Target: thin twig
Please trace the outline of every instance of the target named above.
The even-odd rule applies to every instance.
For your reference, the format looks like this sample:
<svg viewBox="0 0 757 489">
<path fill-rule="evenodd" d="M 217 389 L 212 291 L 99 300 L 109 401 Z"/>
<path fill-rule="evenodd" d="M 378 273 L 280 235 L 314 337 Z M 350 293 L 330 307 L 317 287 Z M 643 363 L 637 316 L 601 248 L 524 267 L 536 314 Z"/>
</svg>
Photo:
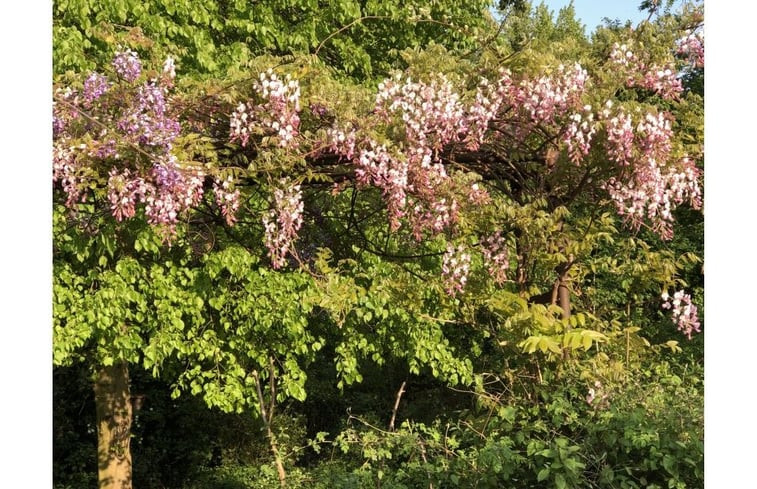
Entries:
<svg viewBox="0 0 757 489">
<path fill-rule="evenodd" d="M 393 409 L 391 418 L 389 424 L 389 431 L 394 433 L 395 427 L 395 422 L 396 416 L 399 406 L 402 394 L 405 392 L 406 380 L 402 382 L 402 383 L 397 393 Z"/>
</svg>

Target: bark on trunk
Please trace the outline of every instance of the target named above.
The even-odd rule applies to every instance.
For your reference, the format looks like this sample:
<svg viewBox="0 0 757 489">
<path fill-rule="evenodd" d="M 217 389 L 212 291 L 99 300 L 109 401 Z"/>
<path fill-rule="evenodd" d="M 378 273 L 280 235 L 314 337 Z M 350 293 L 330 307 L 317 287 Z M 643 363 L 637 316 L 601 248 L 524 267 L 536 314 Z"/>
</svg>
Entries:
<svg viewBox="0 0 757 489">
<path fill-rule="evenodd" d="M 267 430 L 267 434 L 272 452 L 274 456 L 274 459 L 281 488 L 286 488 L 286 472 L 284 468 L 283 461 L 280 454 L 273 432 L 269 423 L 266 428 Z"/>
<path fill-rule="evenodd" d="M 571 316 L 571 306 L 570 289 L 568 283 L 568 271 L 572 265 L 572 256 L 570 262 L 561 269 L 557 285 L 557 297 L 559 305 L 562 310 L 562 317 L 566 322 L 565 327 L 567 332 L 572 329 L 570 325 L 567 321 Z M 568 360 L 571 354 L 571 350 L 568 346 L 563 349 L 563 359 Z"/>
<path fill-rule="evenodd" d="M 272 428 L 272 421 L 276 399 L 274 362 L 273 357 L 270 357 L 270 375 L 271 395 L 270 404 L 267 408 L 264 396 L 260 378 L 257 371 L 252 372 L 255 379 L 259 402 L 261 417 L 265 425 L 268 440 L 274 459 L 281 487 L 286 489 L 286 473 L 281 455 L 278 448 L 275 435 Z"/>
<path fill-rule="evenodd" d="M 571 310 L 570 291 L 564 278 L 561 278 L 558 287 L 558 295 L 559 305 L 562 310 L 562 319 L 569 319 L 571 316 Z M 568 325 L 567 328 L 571 328 Z"/>
<path fill-rule="evenodd" d="M 129 376 L 128 368 L 126 362 L 119 362 L 111 366 L 101 367 L 97 374 L 94 387 L 95 395 L 98 436 L 98 483 L 99 489 L 132 489 L 132 463 L 130 449 L 130 441 L 132 417 L 132 406 L 130 397 Z"/>
</svg>

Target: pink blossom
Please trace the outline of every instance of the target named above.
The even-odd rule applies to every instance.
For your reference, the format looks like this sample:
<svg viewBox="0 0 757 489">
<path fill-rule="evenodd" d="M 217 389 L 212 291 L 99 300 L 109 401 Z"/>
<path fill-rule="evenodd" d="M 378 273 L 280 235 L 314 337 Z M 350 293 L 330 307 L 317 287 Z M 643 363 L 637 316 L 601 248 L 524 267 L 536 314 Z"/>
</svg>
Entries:
<svg viewBox="0 0 757 489">
<path fill-rule="evenodd" d="M 398 76 L 381 82 L 376 99 L 376 112 L 387 117 L 392 114 L 399 114 L 404 124 L 406 138 L 410 146 L 421 146 L 437 149 L 452 141 L 456 141 L 464 129 L 464 109 L 459 96 L 454 90 L 450 82 L 443 76 L 436 78 L 429 83 L 414 82 L 408 77 L 403 84 Z"/>
<path fill-rule="evenodd" d="M 470 270 L 471 255 L 466 252 L 466 246 L 462 244 L 456 247 L 450 243 L 447 248 L 442 258 L 442 274 L 444 281 L 444 286 L 445 290 L 449 295 L 454 296 L 458 293 L 462 292 L 467 282 L 467 278 Z"/>
<path fill-rule="evenodd" d="M 94 72 L 85 80 L 82 95 L 84 99 L 84 105 L 89 106 L 106 92 L 107 92 L 110 86 L 107 77 L 99 73 Z"/>
<path fill-rule="evenodd" d="M 586 71 L 577 63 L 569 69 L 562 65 L 559 66 L 556 73 L 550 76 L 545 75 L 535 80 L 525 80 L 521 82 L 516 97 L 518 102 L 530 115 L 533 122 L 553 122 L 556 117 L 564 115 L 569 109 L 577 106 L 584 91 L 588 76 Z"/>
<path fill-rule="evenodd" d="M 685 158 L 676 164 L 662 169 L 654 158 L 643 160 L 636 166 L 632 175 L 624 182 L 612 177 L 605 186 L 614 202 L 619 214 L 625 217 L 627 223 L 634 229 L 638 229 L 645 220 L 649 221 L 653 230 L 659 234 L 662 239 L 671 239 L 673 235 L 672 226 L 674 219 L 671 211 L 678 205 L 686 201 L 695 208 L 701 207 L 701 190 L 699 186 L 699 171 L 690 159 Z"/>
<path fill-rule="evenodd" d="M 650 70 L 644 73 L 643 77 L 634 82 L 638 85 L 656 93 L 665 99 L 669 100 L 678 98 L 683 89 L 682 84 L 671 66 L 662 67 L 653 66 Z"/>
<path fill-rule="evenodd" d="M 286 265 L 286 255 L 293 249 L 293 245 L 303 221 L 302 215 L 304 207 L 300 185 L 292 185 L 288 179 L 281 179 L 273 195 L 273 208 L 263 216 L 263 222 L 265 234 L 265 245 L 268 249 L 268 253 L 273 267 L 277 269 Z"/>
<path fill-rule="evenodd" d="M 596 131 L 596 127 L 590 105 L 586 105 L 581 112 L 577 112 L 569 116 L 567 128 L 563 134 L 562 138 L 568 148 L 568 153 L 572 162 L 578 165 L 589 152 L 591 147 L 591 140 Z"/>
<path fill-rule="evenodd" d="M 83 148 L 70 146 L 69 147 L 67 139 L 58 139 L 53 146 L 53 182 L 60 182 L 63 189 L 67 195 L 66 206 L 71 207 L 85 199 L 84 181 L 83 177 L 79 175 L 79 167 L 78 152 Z"/>
<path fill-rule="evenodd" d="M 632 51 L 632 45 L 615 43 L 610 54 L 610 61 L 623 76 L 628 87 L 638 86 L 654 92 L 668 100 L 678 98 L 683 89 L 677 73 L 671 64 L 661 67 L 657 65 L 648 66 L 649 61 L 645 62 L 637 57 Z"/>
<path fill-rule="evenodd" d="M 299 130 L 300 94 L 299 82 L 290 78 L 289 74 L 282 80 L 270 69 L 260 75 L 253 88 L 257 96 L 262 102 L 257 104 L 253 101 L 240 104 L 230 118 L 230 141 L 239 141 L 244 147 L 248 144 L 250 136 L 259 133 L 267 136 L 271 136 L 280 148 L 297 147 L 298 143 L 296 139 Z"/>
<path fill-rule="evenodd" d="M 226 221 L 227 225 L 232 226 L 236 221 L 236 214 L 240 205 L 240 192 L 236 189 L 232 189 L 233 178 L 229 176 L 222 181 L 215 179 L 213 185 L 213 190 L 216 203 L 219 207 Z"/>
<path fill-rule="evenodd" d="M 673 322 L 677 325 L 677 329 L 687 336 L 688 340 L 692 338 L 693 332 L 701 332 L 701 325 L 698 318 L 698 311 L 696 306 L 692 303 L 690 295 L 681 290 L 674 293 L 672 301 L 666 290 L 662 295 L 663 303 L 662 308 L 672 310 L 672 316 Z"/>
<path fill-rule="evenodd" d="M 606 150 L 610 159 L 623 166 L 628 166 L 631 162 L 633 158 L 634 141 L 635 135 L 631 116 L 621 109 L 613 114 L 609 111 L 612 107 L 612 103 L 608 101 L 606 106 L 602 113 L 604 120 L 607 135 L 606 144 Z"/>
<path fill-rule="evenodd" d="M 689 34 L 678 42 L 677 54 L 683 57 L 685 57 L 692 67 L 697 68 L 704 68 L 704 36 L 703 31 L 699 30 Z"/>
<path fill-rule="evenodd" d="M 135 215 L 135 207 L 139 198 L 143 199 L 147 191 L 147 185 L 141 178 L 133 176 L 128 168 L 119 173 L 114 167 L 109 173 L 108 188 L 107 196 L 110 203 L 111 212 L 116 220 L 120 221 L 131 218 Z"/>
<path fill-rule="evenodd" d="M 507 279 L 507 274 L 509 270 L 509 252 L 503 236 L 500 230 L 492 234 L 481 241 L 482 249 L 482 253 L 484 257 L 484 262 L 489 273 L 497 284 L 503 284 Z"/>
<path fill-rule="evenodd" d="M 117 74 L 122 78 L 129 82 L 133 82 L 141 75 L 141 62 L 137 54 L 133 51 L 129 49 L 121 51 L 117 51 L 112 64 Z"/>
</svg>

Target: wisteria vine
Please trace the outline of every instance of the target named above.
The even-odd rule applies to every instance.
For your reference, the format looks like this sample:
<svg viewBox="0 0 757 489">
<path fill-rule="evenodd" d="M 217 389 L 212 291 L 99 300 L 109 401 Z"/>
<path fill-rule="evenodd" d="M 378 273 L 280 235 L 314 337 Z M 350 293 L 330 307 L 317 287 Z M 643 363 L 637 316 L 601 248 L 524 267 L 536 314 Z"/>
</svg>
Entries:
<svg viewBox="0 0 757 489">
<path fill-rule="evenodd" d="M 391 232 L 406 227 L 417 241 L 444 233 L 454 236 L 462 213 L 491 201 L 485 184 L 456 177 L 444 158 L 449 147 L 474 153 L 502 143 L 523 144 L 530 138 L 542 138 L 576 168 L 595 163 L 592 153 L 616 166 L 614 170 L 600 185 L 632 229 L 647 225 L 665 239 L 672 238 L 673 210 L 682 203 L 701 208 L 700 172 L 692 159 L 678 150 L 673 133 L 674 119 L 670 113 L 607 101 L 598 111 L 588 102 L 588 89 L 594 82 L 585 69 L 578 64 L 560 65 L 540 76 L 514 75 L 503 67 L 492 80 L 480 76 L 474 93 L 461 92 L 442 74 L 421 81 L 397 75 L 379 84 L 372 114 L 364 123 L 327 117 L 329 108 L 311 103 L 311 114 L 322 124 L 320 140 L 307 139 L 301 132 L 301 94 L 299 81 L 267 70 L 255 79 L 251 99 L 238 103 L 229 115 L 229 142 L 261 152 L 278 148 L 295 155 L 335 156 L 340 163 L 349 167 L 359 188 L 377 188 L 383 198 Z M 135 217 L 142 206 L 147 223 L 164 227 L 169 238 L 181 218 L 202 201 L 206 189 L 212 190 L 213 201 L 228 226 L 236 224 L 242 196 L 235 180 L 180 161 L 173 147 L 183 128 L 169 96 L 177 73 L 172 58 L 166 60 L 159 75 L 147 80 L 138 54 L 128 49 L 117 51 L 109 73 L 90 72 L 80 89 L 57 90 L 53 110 L 53 179 L 66 195 L 66 205 L 72 208 L 87 198 L 95 166 L 107 174 L 106 197 L 112 217 L 118 222 Z M 279 174 L 272 190 L 270 209 L 261 217 L 266 248 L 273 268 L 285 267 L 303 223 L 304 204 L 301 187 Z M 641 87 L 671 102 L 679 99 L 682 90 L 679 74 L 671 64 L 654 64 L 637 53 L 632 42 L 614 44 L 608 60 L 627 88 Z M 471 252 L 464 246 L 449 245 L 441 258 L 444 289 L 453 296 L 463 292 L 471 267 Z M 479 248 L 484 266 L 497 284 L 507 282 L 510 255 L 502 231 L 482 237 Z M 694 32 L 679 43 L 676 53 L 698 67 L 704 61 L 701 34 Z M 674 313 L 674 319 L 687 334 L 699 328 L 689 308 Z"/>
</svg>

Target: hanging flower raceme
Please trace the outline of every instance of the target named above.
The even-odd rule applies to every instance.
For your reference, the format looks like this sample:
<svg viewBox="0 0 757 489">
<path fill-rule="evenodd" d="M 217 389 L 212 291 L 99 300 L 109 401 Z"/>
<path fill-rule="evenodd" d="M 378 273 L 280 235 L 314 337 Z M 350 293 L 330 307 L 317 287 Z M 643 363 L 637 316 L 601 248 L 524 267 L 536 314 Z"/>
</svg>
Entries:
<svg viewBox="0 0 757 489">
<path fill-rule="evenodd" d="M 646 158 L 664 161 L 669 157 L 671 150 L 671 142 L 673 138 L 671 115 L 664 113 L 659 113 L 655 115 L 647 113 L 644 117 L 638 124 L 635 130 L 636 144 Z"/>
<path fill-rule="evenodd" d="M 467 149 L 474 151 L 478 149 L 483 142 L 490 123 L 497 117 L 501 108 L 512 104 L 516 93 L 510 71 L 504 68 L 499 71 L 499 77 L 496 83 L 492 83 L 485 78 L 480 79 L 475 99 L 468 109 L 465 120 L 465 127 L 467 131 L 465 139 Z"/>
<path fill-rule="evenodd" d="M 687 59 L 691 66 L 695 68 L 704 68 L 704 34 L 700 29 L 695 32 L 692 32 L 678 42 L 678 47 L 676 54 Z"/>
<path fill-rule="evenodd" d="M 141 177 L 134 177 L 129 169 L 124 169 L 121 173 L 114 168 L 109 172 L 108 189 L 107 195 L 113 217 L 119 222 L 133 217 L 136 211 L 136 205 L 139 200 L 144 200 L 147 190 L 147 184 Z"/>
<path fill-rule="evenodd" d="M 468 275 L 470 270 L 471 256 L 466 250 L 465 244 L 462 244 L 456 247 L 450 243 L 447 248 L 442 258 L 442 273 L 445 291 L 450 295 L 454 296 L 462 292 L 467 282 Z"/>
<path fill-rule="evenodd" d="M 604 186 L 614 202 L 618 212 L 632 229 L 639 229 L 647 220 L 653 230 L 663 239 L 671 239 L 673 235 L 673 210 L 679 205 L 686 202 L 696 209 L 701 208 L 701 190 L 699 184 L 700 172 L 688 157 L 671 162 L 672 144 L 672 115 L 665 113 L 645 114 L 634 129 L 632 118 L 623 109 L 613 110 L 613 105 L 609 100 L 601 113 L 607 134 L 605 145 L 608 158 L 626 168 L 620 176 L 610 178 Z"/>
<path fill-rule="evenodd" d="M 68 139 L 57 140 L 53 147 L 53 182 L 59 182 L 67 196 L 66 206 L 71 207 L 75 206 L 78 202 L 83 201 L 86 196 L 84 190 L 84 177 L 80 175 L 80 162 L 76 155 L 83 147 L 68 146 Z"/>
<path fill-rule="evenodd" d="M 581 97 L 584 92 L 588 76 L 586 71 L 577 63 L 571 68 L 567 68 L 563 65 L 559 66 L 556 73 L 550 76 L 543 76 L 535 80 L 524 79 L 517 88 L 516 100 L 519 104 L 530 116 L 533 121 L 538 123 L 554 121 L 556 117 L 563 116 L 572 108 L 579 106 Z"/>
<path fill-rule="evenodd" d="M 277 269 L 286 265 L 286 256 L 293 248 L 295 239 L 303 221 L 302 216 L 304 207 L 300 185 L 293 185 L 288 179 L 281 179 L 273 195 L 273 207 L 262 219 L 265 232 L 265 245 L 268 249 L 268 253 L 273 267 Z"/>
<path fill-rule="evenodd" d="M 92 103 L 103 95 L 109 89 L 110 84 L 106 76 L 99 73 L 93 72 L 85 81 L 83 87 L 83 91 L 82 93 L 85 107 L 89 107 Z"/>
<path fill-rule="evenodd" d="M 483 239 L 481 243 L 481 249 L 484 259 L 485 264 L 489 273 L 497 284 L 503 284 L 507 279 L 507 274 L 509 270 L 509 252 L 503 236 L 500 230 Z"/>
<path fill-rule="evenodd" d="M 455 92 L 450 82 L 443 75 L 427 84 L 422 82 L 414 82 L 408 77 L 403 84 L 400 76 L 381 82 L 376 99 L 376 112 L 387 116 L 398 113 L 403 121 L 408 145 L 412 147 L 426 147 L 437 150 L 446 144 L 457 139 L 464 131 L 464 110 L 459 94 Z"/>
<path fill-rule="evenodd" d="M 356 131 L 354 127 L 345 128 L 333 127 L 327 128 L 326 141 L 326 145 L 328 146 L 328 150 L 346 160 L 352 160 L 355 154 L 356 149 L 357 137 Z"/>
<path fill-rule="evenodd" d="M 150 224 L 164 225 L 170 236 L 173 232 L 180 215 L 187 210 L 200 202 L 203 194 L 203 187 L 204 173 L 200 171 L 192 171 L 179 168 L 176 159 L 172 155 L 159 163 L 155 163 L 150 174 L 151 180 L 147 183 L 144 197 L 145 207 L 145 213 Z"/>
<path fill-rule="evenodd" d="M 578 165 L 589 152 L 591 147 L 591 140 L 596 131 L 596 127 L 591 105 L 587 105 L 583 107 L 583 111 L 572 114 L 568 119 L 568 124 L 562 138 L 567 146 L 569 156 L 572 162 Z"/>
<path fill-rule="evenodd" d="M 661 168 L 655 159 L 650 158 L 637 165 L 631 178 L 623 181 L 613 178 L 609 180 L 606 187 L 620 215 L 625 217 L 627 224 L 633 229 L 639 229 L 645 220 L 649 220 L 652 229 L 667 241 L 673 237 L 672 227 L 674 220 L 672 212 L 677 205 L 687 202 L 695 209 L 701 208 L 701 191 L 698 181 L 700 172 L 689 158 L 685 158 L 680 162 L 667 168 Z"/>
<path fill-rule="evenodd" d="M 128 169 L 120 171 L 115 168 L 110 170 L 108 184 L 108 197 L 112 213 L 118 221 L 131 218 L 135 215 L 137 203 L 145 203 L 145 214 L 150 224 L 163 226 L 167 238 L 172 235 L 181 214 L 199 203 L 202 197 L 204 174 L 200 171 L 183 170 L 178 167 L 174 156 L 154 164 L 149 174 L 142 176 Z"/>
<path fill-rule="evenodd" d="M 86 199 L 92 180 L 100 178 L 97 172 L 107 172 L 106 198 L 113 217 L 119 222 L 137 215 L 137 206 L 143 203 L 146 220 L 151 224 L 162 227 L 166 237 L 172 236 L 182 214 L 200 202 L 203 194 L 204 171 L 181 164 L 172 152 L 173 144 L 182 129 L 170 106 L 168 97 L 175 71 L 171 58 L 166 61 L 162 75 L 155 79 L 140 81 L 142 65 L 135 51 L 125 50 L 116 53 L 113 64 L 118 80 L 112 80 L 100 73 L 93 73 L 85 80 L 81 93 L 74 90 L 57 90 L 54 108 L 53 182 L 59 182 L 68 197 L 66 203 L 70 208 Z"/>
<path fill-rule="evenodd" d="M 358 184 L 362 186 L 373 185 L 381 189 L 387 206 L 391 229 L 395 232 L 400 226 L 400 220 L 404 215 L 407 201 L 406 190 L 408 183 L 408 162 L 401 160 L 397 156 L 390 154 L 385 146 L 369 141 L 367 147 L 361 151 L 355 161 L 356 167 L 355 173 Z"/>
<path fill-rule="evenodd" d="M 671 66 L 662 67 L 654 66 L 647 71 L 643 75 L 636 83 L 640 86 L 646 89 L 654 92 L 661 96 L 663 99 L 670 100 L 678 98 L 683 89 L 682 84 Z"/>
<path fill-rule="evenodd" d="M 456 199 L 438 196 L 430 200 L 425 200 L 410 198 L 410 206 L 412 210 L 409 217 L 411 227 L 413 236 L 417 241 L 421 241 L 427 232 L 432 235 L 437 235 L 457 222 L 459 207 Z"/>
<path fill-rule="evenodd" d="M 604 119 L 606 134 L 606 141 L 605 145 L 608 157 L 617 163 L 622 166 L 627 166 L 632 162 L 635 136 L 632 118 L 622 109 L 612 112 L 613 103 L 608 100 L 601 114 Z"/>
<path fill-rule="evenodd" d="M 233 178 L 229 176 L 223 180 L 214 179 L 213 188 L 216 203 L 220 209 L 226 221 L 227 225 L 232 226 L 236 221 L 236 214 L 240 205 L 240 193 L 238 189 L 233 189 Z"/>
<path fill-rule="evenodd" d="M 171 150 L 173 141 L 180 133 L 181 127 L 178 121 L 169 114 L 167 103 L 167 88 L 155 80 L 145 82 L 137 88 L 130 105 L 125 110 L 117 122 L 117 127 L 137 145 L 151 147 L 167 153 Z"/>
<path fill-rule="evenodd" d="M 240 104 L 230 118 L 230 141 L 238 141 L 245 147 L 252 135 L 260 135 L 272 137 L 276 145 L 282 148 L 297 147 L 298 143 L 296 137 L 299 133 L 300 91 L 299 82 L 290 78 L 289 74 L 282 80 L 270 69 L 260 75 L 253 88 L 257 96 L 263 102 L 257 103 L 253 101 Z"/>
<path fill-rule="evenodd" d="M 701 325 L 698 318 L 698 308 L 692 303 L 690 295 L 681 290 L 674 293 L 672 299 L 666 291 L 662 293 L 663 305 L 663 309 L 671 310 L 673 322 L 677 325 L 677 329 L 687 336 L 688 340 L 692 338 L 693 333 L 697 333 L 701 331 Z"/>
<path fill-rule="evenodd" d="M 138 79 L 141 74 L 142 68 L 141 62 L 137 54 L 133 50 L 128 49 L 121 51 L 117 51 L 112 64 L 118 76 L 129 82 L 133 82 Z"/>
<path fill-rule="evenodd" d="M 675 69 L 672 64 L 661 66 L 654 64 L 648 65 L 632 51 L 632 43 L 626 44 L 615 43 L 609 57 L 612 66 L 624 76 L 626 87 L 640 87 L 652 91 L 667 100 L 677 99 L 683 90 L 682 84 Z"/>
</svg>

